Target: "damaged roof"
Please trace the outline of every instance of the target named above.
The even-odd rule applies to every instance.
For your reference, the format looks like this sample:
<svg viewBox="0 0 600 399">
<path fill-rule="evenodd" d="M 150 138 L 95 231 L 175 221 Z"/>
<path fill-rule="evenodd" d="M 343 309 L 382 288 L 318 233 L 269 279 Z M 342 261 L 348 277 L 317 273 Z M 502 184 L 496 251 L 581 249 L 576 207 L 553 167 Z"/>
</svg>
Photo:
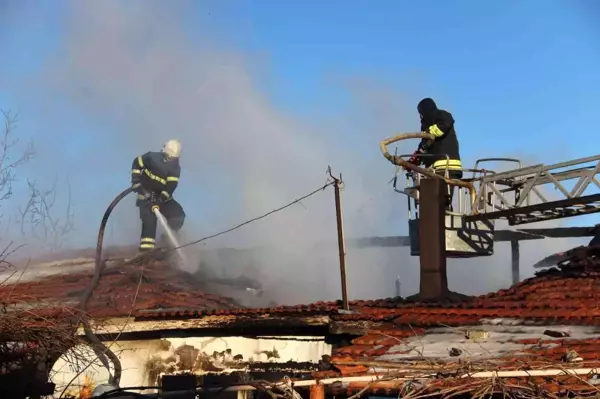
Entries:
<svg viewBox="0 0 600 399">
<path fill-rule="evenodd" d="M 336 320 L 381 322 L 392 322 L 397 325 L 408 324 L 421 327 L 440 326 L 460 326 L 477 324 L 483 319 L 527 319 L 529 323 L 548 325 L 554 324 L 587 325 L 600 325 L 600 309 L 597 305 L 600 301 L 600 265 L 596 263 L 594 256 L 593 262 L 587 259 L 539 272 L 535 276 L 509 288 L 492 293 L 460 300 L 446 300 L 442 302 L 421 302 L 399 298 L 389 298 L 377 300 L 350 301 L 351 314 L 339 313 L 342 309 L 341 302 L 319 302 L 294 306 L 281 306 L 266 308 L 174 309 L 163 309 L 148 313 L 139 311 L 136 315 L 139 319 L 148 318 L 199 318 L 211 315 L 239 315 L 266 314 L 277 315 L 318 314 L 329 315 Z"/>
<path fill-rule="evenodd" d="M 526 319 L 531 323 L 552 324 L 591 325 L 600 324 L 600 310 L 597 306 L 600 298 L 600 269 L 594 256 L 584 258 L 569 262 L 559 267 L 541 271 L 535 276 L 507 289 L 485 295 L 459 300 L 440 302 L 418 302 L 401 298 L 389 298 L 377 300 L 350 301 L 351 314 L 340 313 L 342 301 L 262 308 L 244 308 L 231 299 L 206 293 L 207 284 L 191 274 L 169 266 L 167 261 L 154 260 L 141 265 L 120 265 L 122 258 L 110 260 L 88 306 L 92 316 L 100 318 L 131 315 L 139 319 L 199 318 L 218 315 L 327 315 L 336 320 L 404 324 L 422 327 L 437 326 L 458 326 L 476 324 L 483 319 L 507 318 Z M 0 286 L 0 302 L 33 307 L 44 307 L 48 305 L 74 305 L 91 281 L 94 259 L 81 252 L 81 258 L 59 261 L 51 260 L 43 265 L 31 265 L 31 270 L 39 267 L 45 274 L 36 271 L 37 279 L 15 278 Z M 131 305 L 135 296 L 136 302 L 132 311 Z"/>
<path fill-rule="evenodd" d="M 357 377 L 350 383 L 329 387 L 349 394 L 367 388 L 376 393 L 387 393 L 410 389 L 427 394 L 492 391 L 505 392 L 516 390 L 531 397 L 574 393 L 581 395 L 597 392 L 596 370 L 600 368 L 600 264 L 598 248 L 588 247 L 575 250 L 569 260 L 556 267 L 538 272 L 535 276 L 507 289 L 485 295 L 455 301 L 421 302 L 397 298 L 350 302 L 351 313 L 342 311 L 341 302 L 321 302 L 305 305 L 262 308 L 241 308 L 229 299 L 204 293 L 202 284 L 186 273 L 170 268 L 166 262 L 158 261 L 136 266 L 108 267 L 88 308 L 94 318 L 132 315 L 141 324 L 148 320 L 161 322 L 206 320 L 219 317 L 248 319 L 256 323 L 258 319 L 319 316 L 325 319 L 331 334 L 350 334 L 358 337 L 334 349 L 331 357 L 326 355 L 320 371 L 314 373 L 315 379 Z M 41 280 L 0 286 L 0 301 L 41 307 L 49 303 L 75 304 L 91 278 L 91 269 L 66 275 L 49 276 Z M 375 376 L 384 380 L 373 383 L 363 378 Z M 565 375 L 564 369 L 575 370 L 581 375 Z"/>
<path fill-rule="evenodd" d="M 240 308 L 239 304 L 232 299 L 208 293 L 206 284 L 191 274 L 170 266 L 166 260 L 153 260 L 140 264 L 123 264 L 122 257 L 108 261 L 99 283 L 87 305 L 87 310 L 92 318 L 104 318 L 129 316 L 141 309 L 172 308 L 208 309 L 231 308 Z M 46 317 L 68 313 L 77 308 L 82 294 L 90 285 L 93 276 L 94 260 L 88 253 L 82 253 L 80 258 L 57 261 L 51 258 L 44 259 L 45 262 L 31 264 L 23 270 L 30 273 L 16 273 L 5 283 L 0 286 L 0 303 L 20 309 L 35 310 L 35 315 Z"/>
<path fill-rule="evenodd" d="M 314 373 L 315 378 L 351 378 L 351 382 L 330 387 L 334 394 L 354 394 L 363 389 L 386 395 L 409 389 L 424 395 L 488 392 L 513 393 L 533 397 L 574 394 L 587 395 L 598 392 L 596 374 L 600 367 L 600 264 L 594 248 L 581 248 L 570 255 L 571 259 L 557 267 L 539 272 L 535 276 L 507 289 L 462 300 L 438 302 L 419 302 L 396 298 L 368 301 L 354 301 L 350 303 L 351 313 L 342 312 L 340 302 L 322 302 L 306 305 L 250 309 L 234 309 L 161 310 L 152 312 L 138 312 L 135 320 L 201 319 L 218 315 L 245 317 L 257 315 L 274 317 L 327 315 L 332 335 L 336 326 L 343 326 L 339 332 L 363 331 L 362 335 L 343 345 L 338 346 L 326 360 L 324 370 Z M 375 383 L 363 378 L 370 376 L 384 379 Z M 566 369 L 575 371 L 578 375 L 564 374 Z"/>
<path fill-rule="evenodd" d="M 402 301 L 384 307 L 374 308 L 372 303 L 364 304 L 355 315 L 339 315 L 339 319 L 383 321 L 369 329 L 366 334 L 351 341 L 348 345 L 337 348 L 328 359 L 329 369 L 313 374 L 317 378 L 380 376 L 383 380 L 378 382 L 360 381 L 351 382 L 342 388 L 334 388 L 334 394 L 353 394 L 363 389 L 382 394 L 411 391 L 417 396 L 488 393 L 517 394 L 521 397 L 553 397 L 567 395 L 593 395 L 598 393 L 600 362 L 600 260 L 596 257 L 597 249 L 581 248 L 572 255 L 571 259 L 558 267 L 546 270 L 508 289 L 456 303 L 409 303 Z"/>
</svg>

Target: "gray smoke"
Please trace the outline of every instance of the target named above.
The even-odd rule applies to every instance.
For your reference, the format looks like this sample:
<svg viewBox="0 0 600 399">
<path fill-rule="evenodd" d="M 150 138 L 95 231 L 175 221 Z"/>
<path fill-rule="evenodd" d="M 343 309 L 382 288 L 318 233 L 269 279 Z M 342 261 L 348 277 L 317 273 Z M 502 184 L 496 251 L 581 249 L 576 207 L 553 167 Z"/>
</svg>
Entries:
<svg viewBox="0 0 600 399">
<path fill-rule="evenodd" d="M 343 198 L 345 228 L 347 237 L 406 234 L 406 201 L 388 185 L 394 169 L 379 153 L 379 141 L 400 131 L 413 131 L 419 126 L 414 104 L 424 95 L 390 89 L 384 83 L 369 77 L 354 77 L 330 82 L 337 90 L 344 91 L 354 102 L 341 116 L 320 120 L 303 120 L 279 109 L 258 86 L 252 57 L 220 44 L 206 29 L 201 39 L 190 37 L 182 27 L 187 6 L 161 7 L 149 2 L 121 3 L 111 2 L 71 1 L 59 48 L 28 90 L 29 96 L 41 95 L 45 100 L 47 129 L 61 130 L 65 123 L 56 101 L 77 113 L 89 130 L 77 133 L 88 136 L 87 145 L 61 159 L 53 158 L 51 143 L 44 148 L 57 167 L 76 170 L 73 185 L 86 188 L 75 193 L 73 200 L 78 206 L 78 235 L 91 245 L 100 217 L 111 198 L 128 184 L 131 159 L 140 153 L 158 149 L 166 139 L 177 138 L 183 142 L 182 179 L 176 196 L 187 210 L 185 237 L 190 240 L 219 231 L 283 205 L 325 183 L 327 165 L 332 165 L 335 174 L 342 172 L 346 185 Z M 258 274 L 277 301 L 288 303 L 335 299 L 340 296 L 333 194 L 332 187 L 282 212 L 200 246 L 191 252 L 196 259 L 204 260 L 214 275 Z M 418 291 L 418 259 L 409 257 L 405 249 L 348 250 L 349 291 L 352 298 L 374 298 L 393 295 L 395 277 L 401 275 L 403 295 Z M 510 253 L 500 246 L 494 258 L 450 262 L 450 288 L 467 293 L 480 293 L 510 285 Z M 135 242 L 139 233 L 137 213 L 131 201 L 119 207 L 107 234 L 111 242 Z M 231 265 L 203 257 L 196 249 L 255 246 L 275 248 Z M 522 244 L 524 266 L 571 242 Z M 310 243 L 320 240 L 331 240 L 332 247 L 318 251 Z M 401 152 L 409 152 L 416 143 L 406 143 Z M 524 269 L 524 278 L 533 271 Z"/>
</svg>

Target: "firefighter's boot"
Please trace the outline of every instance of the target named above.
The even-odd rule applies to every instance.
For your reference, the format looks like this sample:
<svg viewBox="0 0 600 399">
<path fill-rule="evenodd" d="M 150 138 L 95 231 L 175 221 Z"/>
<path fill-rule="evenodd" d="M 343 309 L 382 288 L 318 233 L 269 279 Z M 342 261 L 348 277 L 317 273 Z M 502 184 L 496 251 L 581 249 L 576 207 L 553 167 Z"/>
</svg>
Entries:
<svg viewBox="0 0 600 399">
<path fill-rule="evenodd" d="M 138 248 L 137 252 L 135 256 L 136 257 L 140 257 L 146 255 L 152 251 L 154 249 L 150 248 Z"/>
</svg>

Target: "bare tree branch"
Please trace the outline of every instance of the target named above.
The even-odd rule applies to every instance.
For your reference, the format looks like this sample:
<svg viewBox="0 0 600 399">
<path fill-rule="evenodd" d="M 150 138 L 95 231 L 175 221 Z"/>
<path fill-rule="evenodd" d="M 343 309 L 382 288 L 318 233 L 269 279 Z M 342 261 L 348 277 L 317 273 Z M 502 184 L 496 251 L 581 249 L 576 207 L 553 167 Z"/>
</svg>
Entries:
<svg viewBox="0 0 600 399">
<path fill-rule="evenodd" d="M 15 171 L 17 167 L 31 159 L 35 153 L 33 144 L 30 142 L 15 155 L 13 153 L 13 148 L 18 145 L 20 140 L 13 138 L 13 132 L 16 127 L 17 119 L 17 115 L 13 115 L 8 111 L 1 111 L 4 118 L 4 126 L 2 138 L 0 141 L 0 201 L 9 199 L 13 195 L 12 185 L 15 180 Z"/>
<path fill-rule="evenodd" d="M 35 180 L 26 180 L 29 194 L 24 208 L 18 208 L 20 231 L 22 238 L 33 238 L 47 248 L 53 250 L 61 248 L 68 233 L 74 229 L 74 215 L 71 204 L 71 190 L 70 183 L 67 179 L 67 201 L 65 214 L 63 218 L 56 218 L 53 213 L 57 198 L 56 181 L 51 187 L 42 189 Z M 33 143 L 29 142 L 24 147 L 17 150 L 20 140 L 14 137 L 18 119 L 18 115 L 7 111 L 1 111 L 4 118 L 4 126 L 2 138 L 0 142 L 0 205 L 13 196 L 13 184 L 16 179 L 16 169 L 21 165 L 32 159 L 35 153 Z M 0 220 L 4 216 L 0 213 Z"/>
<path fill-rule="evenodd" d="M 69 352 L 75 366 L 88 358 L 87 354 L 74 351 L 80 341 L 76 336 L 71 322 L 72 310 L 53 304 L 48 305 L 55 311 L 68 316 L 47 318 L 43 314 L 37 313 L 30 303 L 17 303 L 8 295 L 0 297 L 0 374 L 13 373 L 15 379 L 25 378 L 26 383 L 31 383 L 32 378 L 47 380 L 48 374 L 33 376 L 41 369 L 48 370 L 60 355 Z M 70 183 L 67 178 L 67 190 L 65 194 L 58 192 L 56 181 L 50 188 L 40 188 L 36 181 L 27 179 L 27 195 L 24 208 L 17 208 L 18 214 L 16 220 L 7 215 L 7 208 L 0 211 L 0 222 L 5 221 L 3 237 L 8 237 L 11 220 L 20 226 L 21 237 L 24 243 L 32 239 L 53 250 L 61 247 L 74 226 L 74 215 L 71 205 L 71 190 Z M 1 111 L 5 123 L 0 126 L 0 209 L 13 197 L 18 168 L 34 157 L 34 148 L 31 142 L 21 147 L 20 141 L 15 135 L 17 116 L 7 111 Z M 9 259 L 13 254 L 24 246 L 11 241 L 3 244 L 4 249 L 0 249 L 0 285 L 7 285 L 17 270 Z M 66 208 L 64 217 L 57 217 L 54 213 L 55 204 L 66 197 Z"/>
<path fill-rule="evenodd" d="M 36 181 L 27 180 L 29 195 L 28 200 L 24 208 L 19 208 L 20 219 L 19 221 L 21 236 L 24 238 L 28 237 L 36 239 L 52 250 L 60 249 L 64 243 L 65 238 L 74 228 L 74 215 L 71 204 L 71 188 L 69 180 L 67 180 L 66 205 L 65 214 L 62 219 L 54 217 L 53 210 L 56 203 L 56 181 L 49 189 L 40 189 Z"/>
<path fill-rule="evenodd" d="M 0 141 L 0 207 L 2 207 L 4 202 L 10 199 L 13 194 L 13 184 L 16 179 L 16 168 L 30 160 L 34 154 L 33 146 L 31 142 L 19 150 L 15 150 L 21 140 L 14 138 L 14 130 L 16 126 L 18 118 L 16 114 L 14 115 L 9 111 L 0 110 L 4 120 L 4 124 Z M 4 272 L 13 266 L 8 260 L 11 255 L 24 245 L 15 246 L 11 240 L 0 252 L 0 272 Z M 3 219 L 4 213 L 0 214 L 0 221 Z M 8 234 L 9 224 L 8 222 L 6 229 Z"/>
</svg>

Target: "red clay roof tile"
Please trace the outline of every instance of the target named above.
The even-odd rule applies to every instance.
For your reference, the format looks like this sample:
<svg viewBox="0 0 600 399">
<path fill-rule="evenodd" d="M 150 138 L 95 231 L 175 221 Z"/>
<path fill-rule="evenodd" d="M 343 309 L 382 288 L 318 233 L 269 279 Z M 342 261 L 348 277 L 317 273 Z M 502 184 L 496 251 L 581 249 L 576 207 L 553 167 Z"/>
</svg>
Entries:
<svg viewBox="0 0 600 399">
<path fill-rule="evenodd" d="M 133 313 L 137 318 L 201 317 L 207 315 L 247 315 L 267 314 L 283 316 L 291 314 L 326 314 L 335 320 L 348 321 L 393 322 L 398 325 L 409 324 L 414 327 L 426 327 L 438 325 L 458 326 L 476 324 L 483 318 L 523 318 L 545 324 L 579 324 L 600 325 L 600 309 L 596 305 L 600 300 L 600 268 L 585 258 L 564 267 L 547 270 L 512 287 L 464 301 L 437 303 L 417 303 L 396 298 L 351 302 L 352 314 L 339 314 L 341 302 L 320 302 L 304 305 L 249 309 L 241 308 L 229 299 L 203 293 L 201 285 L 187 274 L 168 268 L 164 262 L 154 262 L 145 266 L 144 279 L 139 287 Z M 38 281 L 0 287 L 0 297 L 9 295 L 13 303 L 52 302 L 75 305 L 91 278 L 91 273 L 78 272 L 70 275 L 56 275 Z M 88 307 L 94 317 L 103 317 L 125 315 L 132 311 L 131 305 L 135 296 L 142 268 L 138 266 L 128 266 L 124 269 L 114 268 L 106 271 Z M 159 311 L 150 313 L 137 311 L 152 309 Z"/>
<path fill-rule="evenodd" d="M 252 309 L 239 308 L 229 299 L 203 293 L 202 285 L 184 273 L 169 269 L 165 263 L 155 262 L 146 265 L 107 270 L 88 307 L 92 317 L 124 316 L 131 312 L 139 318 L 185 317 L 194 318 L 210 315 L 257 315 L 325 314 L 335 321 L 362 321 L 380 323 L 364 336 L 354 339 L 351 345 L 333 350 L 330 362 L 335 371 L 320 372 L 314 376 L 363 375 L 367 373 L 399 373 L 399 365 L 412 370 L 411 375 L 433 365 L 438 367 L 436 374 L 442 372 L 453 376 L 429 379 L 426 387 L 429 392 L 443 392 L 454 389 L 481 389 L 486 382 L 481 378 L 455 378 L 468 370 L 535 370 L 547 368 L 600 368 L 600 337 L 594 327 L 600 324 L 600 263 L 594 255 L 569 261 L 557 268 L 546 270 L 508 289 L 456 302 L 426 303 L 411 302 L 398 298 L 351 302 L 351 314 L 339 313 L 341 302 L 321 302 L 305 305 Z M 36 314 L 47 316 L 69 313 L 68 307 L 48 306 L 43 303 L 76 305 L 79 297 L 91 280 L 91 272 L 82 272 L 66 276 L 52 276 L 40 281 L 0 286 L 0 301 L 16 304 L 33 304 L 43 309 L 36 309 Z M 579 394 L 592 391 L 585 377 L 553 376 L 553 377 L 504 378 L 516 386 L 534 385 L 539 392 L 567 393 L 574 392 Z M 491 349 L 466 337 L 469 328 L 488 330 Z M 570 336 L 549 337 L 539 325 L 569 326 Z M 402 384 L 382 381 L 372 386 L 374 392 L 396 392 Z M 367 383 L 353 382 L 338 390 L 353 394 L 365 387 Z M 579 360 L 567 364 L 564 356 L 574 350 Z M 150 309 L 159 309 L 151 314 L 139 312 Z M 138 289 L 142 269 L 144 276 Z"/>
<path fill-rule="evenodd" d="M 582 264 L 573 264 L 566 268 L 543 271 L 533 278 L 524 281 L 508 289 L 458 302 L 430 303 L 416 303 L 397 298 L 363 301 L 350 301 L 352 314 L 339 314 L 341 302 L 319 302 L 308 305 L 282 306 L 265 309 L 238 309 L 230 308 L 214 310 L 198 309 L 186 317 L 201 317 L 207 315 L 247 315 L 260 314 L 283 315 L 300 313 L 305 314 L 329 314 L 334 320 L 384 322 L 393 321 L 397 324 L 410 324 L 414 326 L 450 325 L 455 326 L 476 324 L 483 318 L 524 318 L 546 324 L 558 324 L 569 323 L 595 325 L 600 321 L 600 309 L 596 305 L 600 300 L 600 270 L 591 270 L 590 262 Z M 145 318 L 181 317 L 181 311 L 166 311 L 149 315 L 136 315 Z"/>
<path fill-rule="evenodd" d="M 202 289 L 202 283 L 189 274 L 169 267 L 168 263 L 155 261 L 144 265 L 128 265 L 121 268 L 110 268 L 105 271 L 87 306 L 88 313 L 95 318 L 126 316 L 142 309 L 173 308 L 184 308 L 194 311 L 221 308 L 240 308 L 232 299 L 204 293 Z M 35 308 L 35 313 L 46 317 L 59 315 L 65 313 L 65 309 L 77 307 L 82 294 L 89 285 L 92 278 L 92 271 L 80 271 L 70 274 L 57 274 L 43 278 L 38 281 L 24 282 L 0 285 L 0 302 L 21 307 L 26 306 Z"/>
<path fill-rule="evenodd" d="M 547 393 L 584 395 L 597 393 L 597 387 L 588 383 L 590 376 L 540 376 L 505 378 L 497 378 L 495 387 L 488 386 L 490 380 L 482 378 L 455 378 L 467 370 L 497 370 L 584 369 L 600 369 L 600 332 L 595 329 L 600 320 L 600 262 L 595 257 L 573 262 L 540 273 L 536 276 L 508 289 L 473 298 L 461 303 L 412 303 L 399 300 L 388 300 L 353 303 L 354 315 L 336 315 L 337 320 L 388 320 L 385 325 L 369 330 L 367 334 L 353 340 L 351 345 L 333 350 L 330 362 L 340 377 L 374 374 L 392 375 L 419 384 L 414 378 L 423 368 L 437 367 L 437 373 L 448 374 L 442 379 L 428 379 L 421 394 L 485 391 L 496 389 L 500 393 L 518 389 L 538 397 Z M 402 389 L 402 383 L 381 381 L 370 385 L 369 392 L 397 392 Z M 332 388 L 332 392 L 354 394 L 367 386 L 368 382 L 352 382 L 343 389 Z M 474 342 L 464 335 L 469 330 L 484 329 L 488 335 L 482 344 Z M 549 331 L 540 325 L 556 325 L 557 331 Z M 451 355 L 451 348 L 461 349 L 458 356 Z M 574 361 L 568 362 L 566 354 L 574 352 Z M 332 378 L 332 372 L 328 371 L 325 377 Z M 316 373 L 314 378 L 325 378 Z M 474 349 L 480 354 L 468 353 Z"/>
</svg>

